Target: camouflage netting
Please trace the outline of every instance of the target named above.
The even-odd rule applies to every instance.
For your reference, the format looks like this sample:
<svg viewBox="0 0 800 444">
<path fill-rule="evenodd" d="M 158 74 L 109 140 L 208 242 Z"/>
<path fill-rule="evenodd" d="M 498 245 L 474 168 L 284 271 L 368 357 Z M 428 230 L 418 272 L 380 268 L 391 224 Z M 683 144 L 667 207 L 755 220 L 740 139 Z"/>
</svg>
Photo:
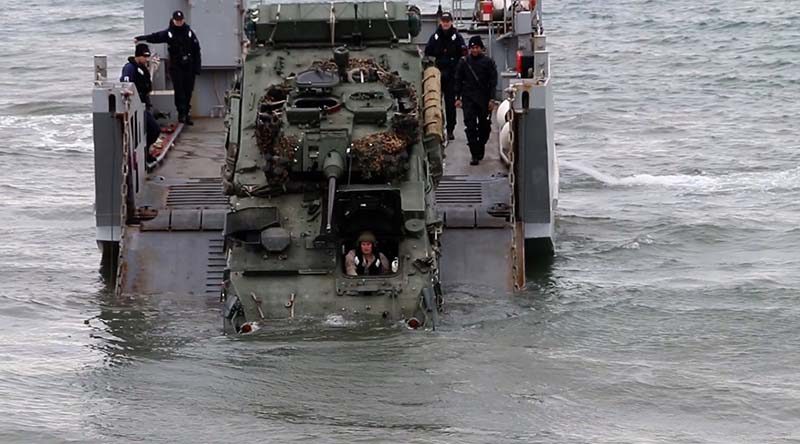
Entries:
<svg viewBox="0 0 800 444">
<path fill-rule="evenodd" d="M 281 84 L 270 86 L 262 98 L 259 103 L 259 109 L 256 127 L 256 138 L 259 149 L 265 154 L 271 154 L 281 129 L 281 112 L 290 91 L 291 87 L 286 81 Z"/>
<path fill-rule="evenodd" d="M 284 135 L 279 137 L 277 141 L 274 145 L 273 151 L 274 155 L 289 160 L 294 160 L 296 152 L 300 144 L 300 140 L 294 135 Z"/>
<path fill-rule="evenodd" d="M 417 102 L 416 91 L 411 83 L 403 80 L 396 72 L 390 72 L 385 65 L 377 62 L 373 59 L 369 58 L 350 58 L 347 70 L 349 74 L 357 71 L 362 74 L 365 82 L 371 82 L 378 81 L 388 88 L 396 98 L 407 98 L 410 106 L 407 111 L 417 113 Z M 324 70 L 335 71 L 339 70 L 333 59 L 325 61 L 317 61 L 312 64 L 312 68 L 320 68 Z"/>
<path fill-rule="evenodd" d="M 406 114 L 397 114 L 391 119 L 392 130 L 368 135 L 352 141 L 353 151 L 358 167 L 364 178 L 369 179 L 375 177 L 384 177 L 391 180 L 401 178 L 406 171 L 408 158 L 407 149 L 418 137 L 419 126 L 416 115 Z"/>
<path fill-rule="evenodd" d="M 266 154 L 272 152 L 277 138 L 280 133 L 281 125 L 281 120 L 278 114 L 272 113 L 259 113 L 255 134 L 258 146 L 261 152 Z"/>
<path fill-rule="evenodd" d="M 419 126 L 416 91 L 412 84 L 402 79 L 397 73 L 391 72 L 373 59 L 351 58 L 349 62 L 348 71 L 359 76 L 363 75 L 364 81 L 377 81 L 383 84 L 400 104 L 401 110 L 392 117 L 390 130 L 365 136 L 352 141 L 353 149 L 356 165 L 364 178 L 382 177 L 391 180 L 403 177 L 407 169 L 408 149 L 419 137 Z M 336 69 L 335 63 L 331 60 L 321 65 L 326 69 Z"/>
<path fill-rule="evenodd" d="M 367 179 L 381 177 L 391 180 L 403 177 L 407 168 L 408 148 L 419 139 L 419 122 L 417 96 L 414 86 L 400 77 L 397 73 L 388 71 L 385 63 L 378 63 L 374 59 L 362 58 L 350 58 L 347 71 L 350 75 L 366 82 L 381 82 L 398 102 L 401 109 L 391 118 L 391 128 L 387 131 L 373 134 L 353 140 L 352 144 L 356 169 Z M 296 137 L 281 134 L 282 113 L 283 107 L 293 88 L 291 81 L 284 81 L 283 83 L 270 86 L 260 101 L 256 133 L 257 145 L 266 158 L 265 172 L 269 186 L 280 186 L 288 182 L 290 166 L 300 142 Z M 314 62 L 311 67 L 337 72 L 337 66 L 333 59 Z"/>
<path fill-rule="evenodd" d="M 286 100 L 292 87 L 288 81 L 269 87 L 260 101 L 255 133 L 257 145 L 264 156 L 265 163 L 263 169 L 267 183 L 263 190 L 254 190 L 247 193 L 253 195 L 266 195 L 284 191 L 289 178 L 289 174 L 296 147 L 300 144 L 296 137 L 281 135 L 282 118 L 281 114 Z"/>
</svg>

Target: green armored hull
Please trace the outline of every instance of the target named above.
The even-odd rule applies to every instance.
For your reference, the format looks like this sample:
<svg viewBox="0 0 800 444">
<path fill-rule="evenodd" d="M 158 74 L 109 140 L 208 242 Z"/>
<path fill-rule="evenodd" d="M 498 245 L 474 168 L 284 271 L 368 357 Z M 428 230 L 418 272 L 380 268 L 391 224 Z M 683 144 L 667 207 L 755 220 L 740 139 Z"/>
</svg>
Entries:
<svg viewBox="0 0 800 444">
<path fill-rule="evenodd" d="M 226 260 L 223 294 L 226 330 L 245 333 L 274 319 L 338 316 L 348 319 L 373 318 L 407 322 L 412 326 L 434 326 L 441 303 L 438 267 L 438 236 L 442 228 L 434 206 L 433 191 L 441 173 L 442 130 L 437 70 L 425 67 L 409 33 L 418 30 L 419 18 L 415 10 L 394 2 L 326 5 L 268 5 L 249 11 L 247 29 L 251 43 L 236 86 L 228 98 L 227 160 L 222 183 L 232 202 L 225 224 Z M 358 238 L 367 231 L 377 237 L 371 257 L 378 258 L 378 264 L 371 272 L 361 267 L 358 273 L 348 272 L 347 255 L 362 257 Z"/>
</svg>

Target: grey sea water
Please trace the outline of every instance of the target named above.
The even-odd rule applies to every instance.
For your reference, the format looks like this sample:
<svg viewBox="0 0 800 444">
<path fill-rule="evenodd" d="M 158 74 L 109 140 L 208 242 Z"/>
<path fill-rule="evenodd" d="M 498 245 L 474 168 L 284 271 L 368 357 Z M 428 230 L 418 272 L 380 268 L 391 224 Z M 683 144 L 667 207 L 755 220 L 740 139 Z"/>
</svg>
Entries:
<svg viewBox="0 0 800 444">
<path fill-rule="evenodd" d="M 104 290 L 94 238 L 90 91 L 92 54 L 108 54 L 115 73 L 131 50 L 131 37 L 142 30 L 142 4 L 129 0 L 4 0 L 0 9 L 0 167 L 0 442 L 207 442 L 626 443 L 800 443 L 800 147 L 796 127 L 800 117 L 800 14 L 796 0 L 673 2 L 645 0 L 545 1 L 545 24 L 553 59 L 558 144 L 562 165 L 557 258 L 529 275 L 530 288 L 518 297 L 459 285 L 450 287 L 445 327 L 434 333 L 312 325 L 301 334 L 281 331 L 248 339 L 222 337 L 216 303 L 187 297 L 115 299 Z"/>
</svg>

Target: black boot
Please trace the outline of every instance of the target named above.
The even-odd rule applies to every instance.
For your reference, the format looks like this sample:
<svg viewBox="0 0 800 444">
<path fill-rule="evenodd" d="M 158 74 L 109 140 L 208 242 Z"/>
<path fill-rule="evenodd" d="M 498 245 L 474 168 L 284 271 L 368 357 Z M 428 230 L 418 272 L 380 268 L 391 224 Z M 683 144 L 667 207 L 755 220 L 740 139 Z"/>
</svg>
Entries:
<svg viewBox="0 0 800 444">
<path fill-rule="evenodd" d="M 178 118 L 178 122 L 181 123 L 185 123 L 186 119 L 186 118 L 183 114 L 179 114 Z"/>
<path fill-rule="evenodd" d="M 194 124 L 194 122 L 189 115 L 186 115 L 184 118 L 184 122 L 186 125 L 193 126 Z"/>
<path fill-rule="evenodd" d="M 454 140 L 455 139 L 454 132 L 452 129 L 448 129 L 447 132 L 447 140 L 450 141 Z"/>
<path fill-rule="evenodd" d="M 468 144 L 471 157 L 470 165 L 478 165 L 480 161 L 480 156 L 478 151 L 474 145 L 470 144 Z"/>
<path fill-rule="evenodd" d="M 485 151 L 485 145 L 481 145 L 476 151 L 477 151 L 477 155 L 473 156 L 479 161 L 480 161 L 484 159 Z"/>
</svg>

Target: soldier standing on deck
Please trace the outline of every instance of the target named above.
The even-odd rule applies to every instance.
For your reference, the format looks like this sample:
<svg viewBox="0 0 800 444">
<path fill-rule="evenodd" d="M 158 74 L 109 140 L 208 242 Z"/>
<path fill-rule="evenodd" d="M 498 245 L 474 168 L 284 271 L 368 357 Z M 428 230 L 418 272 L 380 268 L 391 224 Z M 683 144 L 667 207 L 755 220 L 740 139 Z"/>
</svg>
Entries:
<svg viewBox="0 0 800 444">
<path fill-rule="evenodd" d="M 493 97 L 497 84 L 497 68 L 494 60 L 483 55 L 484 47 L 481 37 L 476 35 L 469 39 L 469 55 L 460 61 L 455 74 L 456 107 L 463 107 L 466 134 L 472 158 L 470 165 L 478 165 L 484 156 L 486 142 L 488 141 L 491 129 L 491 113 L 494 104 Z"/>
<path fill-rule="evenodd" d="M 151 54 L 148 45 L 141 43 L 136 45 L 134 57 L 129 57 L 128 62 L 123 68 L 120 79 L 121 82 L 130 82 L 134 83 L 141 101 L 145 106 L 145 111 L 144 115 L 146 134 L 146 145 L 145 149 L 146 159 L 148 162 L 153 160 L 149 148 L 158 138 L 160 134 L 160 127 L 153 115 L 151 108 L 150 93 L 152 89 L 151 77 L 147 65 Z"/>
<path fill-rule="evenodd" d="M 439 27 L 430 38 L 425 48 L 425 55 L 429 57 L 435 57 L 437 67 L 441 73 L 441 90 L 443 94 L 446 119 L 447 137 L 449 141 L 454 139 L 454 129 L 456 125 L 456 117 L 454 83 L 455 69 L 466 49 L 464 39 L 453 25 L 452 15 L 448 12 L 443 12 L 440 17 Z"/>
<path fill-rule="evenodd" d="M 185 21 L 183 11 L 175 11 L 168 29 L 150 34 L 135 37 L 136 41 L 146 41 L 152 43 L 167 43 L 170 63 L 169 70 L 174 89 L 174 98 L 179 122 L 189 125 L 193 125 L 190 115 L 191 101 L 196 75 L 200 73 L 201 67 L 201 55 L 199 42 L 195 33 Z"/>
</svg>

